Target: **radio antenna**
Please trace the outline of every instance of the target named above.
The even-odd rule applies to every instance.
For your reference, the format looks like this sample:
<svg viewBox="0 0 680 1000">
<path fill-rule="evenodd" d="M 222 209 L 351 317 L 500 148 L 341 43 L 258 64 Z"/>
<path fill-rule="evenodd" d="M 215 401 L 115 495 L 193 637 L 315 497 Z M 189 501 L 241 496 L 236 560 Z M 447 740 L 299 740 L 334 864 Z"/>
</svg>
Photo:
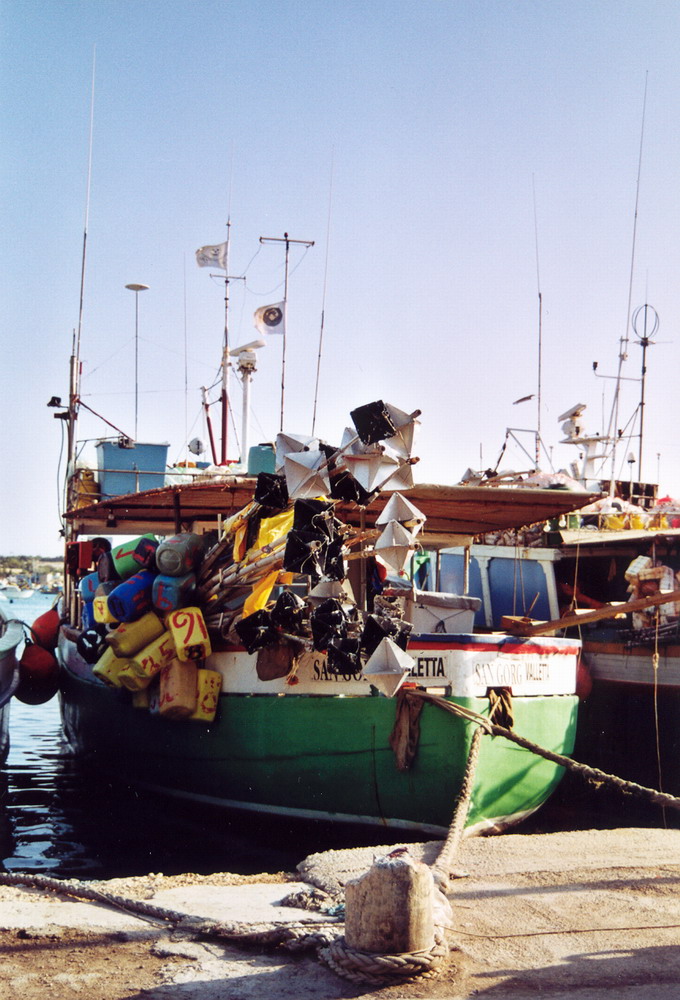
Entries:
<svg viewBox="0 0 680 1000">
<path fill-rule="evenodd" d="M 615 482 L 616 448 L 618 432 L 618 422 L 620 398 L 621 378 L 623 364 L 627 358 L 631 317 L 632 289 L 634 272 L 638 211 L 645 121 L 647 94 L 648 72 L 646 70 L 642 114 L 634 217 L 626 320 L 624 337 L 621 337 L 618 369 L 613 403 L 607 435 L 612 441 L 610 484 L 609 494 L 613 497 L 615 490 Z M 641 469 L 637 472 L 641 476 Z"/>
<path fill-rule="evenodd" d="M 537 426 L 535 446 L 535 455 L 536 469 L 539 469 L 540 461 L 541 425 L 542 359 L 542 298 L 540 278 L 537 214 L 535 180 L 535 175 L 532 175 L 533 204 L 534 212 L 535 246 L 538 305 L 538 346 L 537 369 Z"/>
<path fill-rule="evenodd" d="M 316 377 L 311 434 L 314 436 L 315 432 L 317 406 L 321 364 L 323 341 L 325 318 L 325 306 L 327 282 L 329 251 L 331 217 L 333 182 L 334 158 L 334 150 L 331 160 L 331 166 L 328 209 L 326 236 L 326 245 L 321 317 L 319 341 Z"/>
</svg>

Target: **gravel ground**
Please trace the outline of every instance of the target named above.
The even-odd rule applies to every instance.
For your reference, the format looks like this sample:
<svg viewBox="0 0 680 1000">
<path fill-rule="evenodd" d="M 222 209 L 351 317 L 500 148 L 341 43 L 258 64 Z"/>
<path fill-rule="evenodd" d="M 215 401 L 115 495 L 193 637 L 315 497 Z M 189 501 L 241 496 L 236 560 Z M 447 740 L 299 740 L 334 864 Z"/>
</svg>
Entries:
<svg viewBox="0 0 680 1000">
<path fill-rule="evenodd" d="M 555 1000 L 677 1000 L 680 995 L 680 831 L 626 829 L 476 838 L 463 842 L 449 896 L 454 916 L 448 965 L 437 978 L 378 988 L 350 983 L 325 967 L 312 952 L 298 955 L 264 946 L 243 947 L 170 929 L 110 907 L 28 888 L 0 885 L 0 996 L 5 1000 L 122 1000 L 126 998 L 157 998 L 161 1000 L 249 1000 L 263 997 L 310 1000 L 363 997 L 367 1000 L 399 1000 L 420 997 L 460 1000 L 474 996 L 496 1000 L 523 1000 L 536 995 Z M 380 847 L 312 855 L 295 872 L 243 877 L 224 873 L 167 877 L 159 874 L 95 884 L 106 891 L 206 917 L 252 925 L 328 919 L 279 902 L 306 884 L 334 891 L 369 867 Z M 411 853 L 431 864 L 438 844 L 408 845 Z"/>
</svg>

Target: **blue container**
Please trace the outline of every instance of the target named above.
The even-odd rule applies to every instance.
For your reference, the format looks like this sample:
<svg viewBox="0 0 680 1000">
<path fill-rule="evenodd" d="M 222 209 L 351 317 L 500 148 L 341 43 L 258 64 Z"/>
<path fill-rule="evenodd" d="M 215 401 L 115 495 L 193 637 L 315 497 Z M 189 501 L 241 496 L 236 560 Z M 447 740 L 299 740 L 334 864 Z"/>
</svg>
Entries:
<svg viewBox="0 0 680 1000">
<path fill-rule="evenodd" d="M 108 598 L 108 608 L 117 621 L 125 623 L 135 621 L 152 608 L 152 590 L 155 574 L 148 570 L 142 570 L 136 574 L 118 585 L 111 593 Z"/>
<path fill-rule="evenodd" d="M 93 604 L 93 600 L 87 600 L 83 602 L 82 613 L 82 628 L 85 630 L 94 628 L 98 624 L 94 617 Z"/>
<path fill-rule="evenodd" d="M 268 442 L 249 448 L 247 471 L 248 475 L 258 475 L 260 472 L 275 473 L 275 453 L 274 446 Z"/>
<path fill-rule="evenodd" d="M 157 488 L 164 486 L 169 444 L 145 444 L 136 442 L 127 447 L 121 446 L 118 441 L 99 441 L 96 445 L 98 468 L 99 491 L 103 498 Z"/>
<path fill-rule="evenodd" d="M 95 596 L 96 591 L 101 581 L 98 572 L 93 572 L 82 578 L 79 584 L 79 592 L 82 599 L 86 602 L 92 602 Z"/>
<path fill-rule="evenodd" d="M 196 582 L 195 574 L 189 573 L 183 576 L 158 575 L 154 581 L 152 591 L 152 599 L 154 607 L 161 612 L 172 611 L 191 604 L 194 597 Z"/>
</svg>

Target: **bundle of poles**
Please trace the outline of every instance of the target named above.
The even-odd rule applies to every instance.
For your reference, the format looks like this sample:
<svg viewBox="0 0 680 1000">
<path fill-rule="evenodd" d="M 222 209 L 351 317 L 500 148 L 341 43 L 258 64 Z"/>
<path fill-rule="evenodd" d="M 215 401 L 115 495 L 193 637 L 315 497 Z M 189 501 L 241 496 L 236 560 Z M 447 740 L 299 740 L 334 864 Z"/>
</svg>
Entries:
<svg viewBox="0 0 680 1000">
<path fill-rule="evenodd" d="M 203 609 L 207 627 L 225 638 L 242 613 L 244 602 L 255 586 L 276 570 L 285 571 L 284 558 L 287 541 L 287 534 L 273 542 L 249 553 L 247 562 L 235 562 L 233 550 L 234 534 L 229 532 L 215 546 L 205 559 L 199 575 L 197 592 L 199 601 Z M 362 544 L 377 537 L 379 531 L 348 528 L 349 533 L 344 542 L 346 559 L 364 558 L 373 553 L 364 549 Z M 261 513 L 262 508 L 255 504 L 246 516 L 251 519 Z M 350 554 L 349 549 L 358 545 L 363 547 L 358 551 Z"/>
</svg>

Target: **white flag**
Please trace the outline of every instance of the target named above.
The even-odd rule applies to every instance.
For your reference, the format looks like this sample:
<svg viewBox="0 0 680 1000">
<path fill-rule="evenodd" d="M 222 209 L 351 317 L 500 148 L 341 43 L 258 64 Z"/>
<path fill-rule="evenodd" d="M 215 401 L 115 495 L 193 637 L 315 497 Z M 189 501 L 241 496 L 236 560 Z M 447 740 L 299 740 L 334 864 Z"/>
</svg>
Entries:
<svg viewBox="0 0 680 1000">
<path fill-rule="evenodd" d="M 205 246 L 196 251 L 196 260 L 199 267 L 215 267 L 227 271 L 227 247 L 227 242 L 213 246 Z"/>
<path fill-rule="evenodd" d="M 281 302 L 261 307 L 254 312 L 254 325 L 261 334 L 283 334 L 285 326 L 284 313 L 285 302 Z"/>
</svg>

